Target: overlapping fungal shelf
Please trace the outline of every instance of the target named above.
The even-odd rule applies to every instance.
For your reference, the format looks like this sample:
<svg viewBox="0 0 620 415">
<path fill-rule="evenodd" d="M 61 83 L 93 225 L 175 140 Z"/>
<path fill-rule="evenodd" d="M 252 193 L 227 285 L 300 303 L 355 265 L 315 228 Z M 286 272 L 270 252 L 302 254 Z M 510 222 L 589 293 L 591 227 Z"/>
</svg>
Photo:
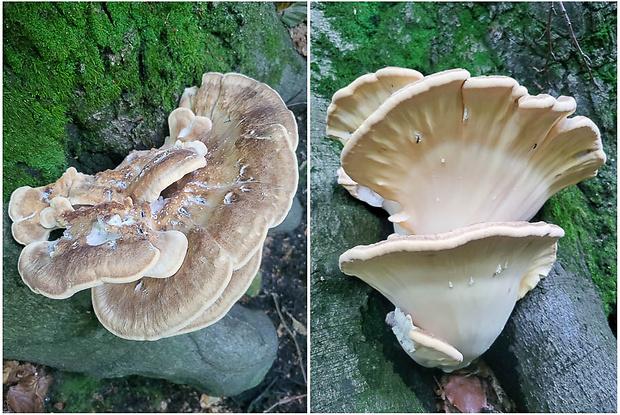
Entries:
<svg viewBox="0 0 620 415">
<path fill-rule="evenodd" d="M 587 117 L 569 117 L 576 110 L 576 101 L 571 97 L 532 96 L 512 78 L 501 76 L 471 77 L 466 70 L 456 69 L 414 79 L 410 69 L 388 68 L 361 77 L 334 95 L 327 117 L 327 134 L 344 143 L 338 180 L 352 196 L 388 211 L 396 232 L 389 239 L 367 247 L 353 247 L 339 258 L 343 272 L 361 278 L 390 299 L 397 308 L 387 319 L 404 349 L 420 364 L 449 371 L 465 366 L 488 349 L 503 328 L 516 302 L 548 274 L 555 260 L 556 242 L 564 234 L 560 227 L 543 223 L 529 224 L 530 220 L 550 196 L 567 187 L 594 176 L 605 161 L 598 128 Z M 386 71 L 396 82 L 384 83 Z"/>
<path fill-rule="evenodd" d="M 203 76 L 202 87 L 186 88 L 179 106 L 169 117 L 170 135 L 160 149 L 132 152 L 117 168 L 89 176 L 70 168 L 57 182 L 38 188 L 22 187 L 14 192 L 8 205 L 14 238 L 25 246 L 19 260 L 19 271 L 26 284 L 35 292 L 53 298 L 66 298 L 81 290 L 91 288 L 95 314 L 106 328 L 119 337 L 135 340 L 155 340 L 200 329 L 218 321 L 244 293 L 259 268 L 262 249 L 268 229 L 279 224 L 286 216 L 297 188 L 298 172 L 295 151 L 297 144 L 297 127 L 293 116 L 276 92 L 266 85 L 239 74 L 208 73 Z M 63 236 L 56 241 L 48 241 L 52 229 L 65 229 Z"/>
<path fill-rule="evenodd" d="M 455 348 L 462 356 L 462 360 L 448 362 L 450 370 L 466 366 L 488 349 L 501 332 L 519 296 L 521 279 L 541 273 L 534 259 L 544 255 L 551 266 L 555 260 L 555 242 L 565 234 L 560 227 L 546 223 L 510 222 L 488 222 L 474 225 L 435 235 L 393 235 L 387 240 L 368 246 L 358 246 L 347 251 L 339 258 L 343 273 L 357 276 L 383 294 L 407 316 L 411 317 L 412 323 Z M 437 361 L 426 357 L 431 351 L 418 347 L 414 347 L 410 354 L 413 359 L 426 366 L 444 365 L 441 354 L 437 354 Z"/>
</svg>

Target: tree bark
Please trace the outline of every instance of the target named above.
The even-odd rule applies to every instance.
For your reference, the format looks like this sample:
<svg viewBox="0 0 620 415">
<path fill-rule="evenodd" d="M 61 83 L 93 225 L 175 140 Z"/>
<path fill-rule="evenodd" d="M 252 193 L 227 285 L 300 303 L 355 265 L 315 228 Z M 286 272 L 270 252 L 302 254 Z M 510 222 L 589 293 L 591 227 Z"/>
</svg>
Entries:
<svg viewBox="0 0 620 415">
<path fill-rule="evenodd" d="M 617 412 L 617 354 L 616 341 L 607 323 L 591 279 L 569 273 L 558 261 L 548 277 L 544 279 L 518 303 L 502 334 L 484 357 L 493 368 L 504 388 L 509 391 L 519 410 L 530 412 Z"/>
</svg>

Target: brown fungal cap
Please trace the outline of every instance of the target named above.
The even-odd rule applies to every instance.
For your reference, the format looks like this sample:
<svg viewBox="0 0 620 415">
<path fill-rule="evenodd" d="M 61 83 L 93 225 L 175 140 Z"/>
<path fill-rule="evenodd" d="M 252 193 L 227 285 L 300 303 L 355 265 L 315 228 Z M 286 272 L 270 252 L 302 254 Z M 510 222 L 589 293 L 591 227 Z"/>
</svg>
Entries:
<svg viewBox="0 0 620 415">
<path fill-rule="evenodd" d="M 273 124 L 281 124 L 287 132 L 291 149 L 295 150 L 298 142 L 297 126 L 293 114 L 287 109 L 285 104 L 277 93 L 267 85 L 256 81 L 243 75 L 235 73 L 223 74 L 212 72 L 203 75 L 201 88 L 187 88 L 182 96 L 179 107 L 190 109 L 195 115 L 209 118 L 212 123 L 212 131 L 222 138 L 238 136 L 242 134 L 248 134 L 258 137 L 264 136 L 263 129 Z"/>
<path fill-rule="evenodd" d="M 378 70 L 377 72 L 364 75 L 358 78 L 348 86 L 337 91 L 332 98 L 332 101 L 327 111 L 327 135 L 345 144 L 349 138 L 368 116 L 378 108 L 392 93 L 409 84 L 423 78 L 422 74 L 417 71 L 405 68 L 389 67 Z"/>
<path fill-rule="evenodd" d="M 176 266 L 165 264 L 158 264 L 160 257 L 159 247 L 167 247 L 176 255 L 184 255 L 183 245 L 184 235 L 178 232 L 170 234 L 153 230 L 149 225 L 150 217 L 146 218 L 139 206 L 133 206 L 129 198 L 124 204 L 113 202 L 103 203 L 90 208 L 83 208 L 78 211 L 67 211 L 61 215 L 60 222 L 67 227 L 63 236 L 56 241 L 49 242 L 43 241 L 32 243 L 26 246 L 20 255 L 18 269 L 24 281 L 33 291 L 52 298 L 66 298 L 78 291 L 96 286 L 105 282 L 114 283 L 124 283 L 133 281 L 148 273 L 154 268 L 160 276 Z"/>
<path fill-rule="evenodd" d="M 27 285 L 35 292 L 54 298 L 67 298 L 79 290 L 91 288 L 95 313 L 104 326 L 119 337 L 136 340 L 153 340 L 199 329 L 219 320 L 243 293 L 260 265 L 261 251 L 268 229 L 278 224 L 285 218 L 297 189 L 298 173 L 295 151 L 298 139 L 295 119 L 275 91 L 265 85 L 238 74 L 205 73 L 201 88 L 188 88 L 182 96 L 180 107 L 169 116 L 170 134 L 161 149 L 131 152 L 117 168 L 87 176 L 71 169 L 56 183 L 40 189 L 24 188 L 14 192 L 9 210 L 15 229 L 28 236 L 17 239 L 23 243 L 31 243 L 23 251 L 19 261 L 19 271 Z M 47 243 L 51 229 L 66 228 L 63 238 Z"/>
<path fill-rule="evenodd" d="M 166 148 L 131 153 L 116 169 L 103 171 L 93 176 L 81 175 L 74 183 L 70 190 L 69 199 L 73 205 L 94 205 L 103 201 L 121 201 L 128 196 L 138 203 L 155 201 L 164 189 L 187 174 L 205 165 L 204 156 L 207 150 L 204 144 L 200 142 L 183 143 L 178 141 L 173 145 Z"/>
<path fill-rule="evenodd" d="M 50 206 L 50 201 L 57 196 L 67 196 L 74 179 L 78 174 L 76 168 L 70 167 L 57 181 L 49 185 L 36 188 L 26 186 L 16 189 L 11 195 L 8 208 L 9 217 L 13 221 L 12 226 L 12 233 L 15 240 L 19 243 L 25 245 L 37 241 L 42 241 L 47 240 L 53 227 L 43 227 L 39 221 L 41 212 Z"/>
<path fill-rule="evenodd" d="M 50 206 L 42 210 L 39 218 L 39 222 L 44 228 L 51 229 L 56 229 L 66 227 L 58 222 L 63 214 L 75 210 L 67 198 L 60 196 L 58 196 L 50 200 Z"/>
<path fill-rule="evenodd" d="M 146 163 L 134 181 L 128 186 L 127 191 L 136 202 L 154 202 L 165 188 L 181 179 L 185 175 L 206 165 L 205 156 L 207 150 L 204 144 L 198 141 L 194 141 L 185 143 L 177 141 L 173 147 L 155 151 L 154 153 Z"/>
<path fill-rule="evenodd" d="M 277 225 L 286 217 L 296 191 L 298 176 L 297 163 L 294 151 L 297 141 L 297 127 L 292 114 L 272 89 L 242 75 L 210 73 L 204 75 L 202 88 L 187 88 L 180 104 L 212 120 L 212 128 L 208 133 L 199 135 L 207 145 L 206 166 L 197 170 L 183 179 L 167 197 L 163 206 L 156 214 L 158 222 L 166 222 L 176 229 L 186 232 L 197 227 L 204 227 L 231 254 L 236 267 L 245 264 L 263 241 L 269 228 Z M 194 136 L 191 120 L 186 135 Z"/>
<path fill-rule="evenodd" d="M 277 94 L 267 86 L 237 74 L 211 74 L 204 75 L 201 88 L 187 88 L 181 100 L 181 108 L 174 113 L 170 138 L 184 139 L 184 144 L 203 142 L 208 149 L 205 155 L 206 165 L 189 173 L 166 190 L 159 199 L 151 203 L 153 220 L 158 229 L 177 230 L 188 236 L 188 252 L 184 263 L 174 275 L 167 279 L 144 278 L 136 283 L 121 285 L 106 284 L 93 289 L 93 303 L 98 317 L 104 326 L 120 337 L 138 340 L 152 340 L 198 329 L 218 320 L 232 305 L 239 290 L 247 281 L 247 273 L 257 268 L 260 261 L 260 250 L 269 228 L 281 222 L 289 209 L 296 190 L 298 176 L 296 156 L 297 128 L 293 117 Z M 199 117 L 211 119 L 211 129 L 201 122 Z M 235 278 L 228 289 L 234 270 Z"/>
<path fill-rule="evenodd" d="M 206 148 L 202 142 L 192 142 L 186 143 L 178 142 L 169 148 L 131 153 L 120 166 L 113 170 L 107 170 L 92 176 L 79 173 L 72 167 L 65 172 L 60 179 L 50 185 L 37 188 L 21 187 L 14 191 L 9 202 L 9 216 L 13 220 L 12 231 L 15 240 L 24 245 L 37 241 L 48 240 L 51 230 L 60 228 L 56 224 L 55 210 L 50 208 L 54 198 L 61 197 L 66 198 L 67 203 L 63 210 L 79 205 L 93 206 L 100 203 L 113 201 L 121 203 L 125 197 L 130 196 L 138 203 L 145 201 L 151 202 L 157 199 L 162 190 L 188 173 L 205 165 Z"/>
<path fill-rule="evenodd" d="M 454 366 L 447 366 L 442 363 L 432 364 L 447 370 L 463 367 L 487 350 L 502 330 L 519 296 L 523 277 L 535 273 L 545 276 L 555 260 L 555 243 L 564 233 L 561 228 L 546 223 L 508 222 L 478 224 L 437 235 L 391 235 L 388 240 L 367 246 L 359 246 L 346 251 L 340 258 L 340 266 L 344 273 L 356 276 L 375 288 L 412 319 L 414 325 L 449 344 L 463 355 L 463 362 Z"/>
<path fill-rule="evenodd" d="M 226 288 L 219 298 L 197 318 L 174 334 L 175 335 L 187 333 L 198 330 L 211 325 L 215 323 L 225 316 L 232 307 L 244 294 L 250 286 L 259 269 L 261 261 L 262 249 L 259 249 L 243 267 L 233 272 L 231 279 Z"/>
<path fill-rule="evenodd" d="M 453 70 L 430 75 L 395 92 L 363 122 L 346 144 L 341 157 L 343 168 L 353 181 L 370 189 L 384 198 L 399 204 L 403 210 L 392 215 L 390 219 L 412 233 L 438 233 L 480 222 L 511 220 L 529 220 L 550 196 L 562 189 L 594 175 L 605 160 L 598 130 L 591 121 L 583 117 L 566 118 L 575 111 L 575 101 L 568 97 L 554 98 L 548 95 L 530 96 L 524 88 L 508 77 L 483 77 L 471 78 L 466 70 Z"/>
<path fill-rule="evenodd" d="M 198 229 L 188 232 L 188 250 L 183 265 L 174 276 L 164 279 L 143 278 L 130 284 L 106 284 L 93 288 L 92 295 L 94 310 L 99 320 L 109 331 L 122 338 L 133 340 L 155 340 L 173 335 L 179 330 L 198 317 L 220 297 L 230 280 L 233 272 L 231 260 L 226 253 L 206 231 Z"/>
<path fill-rule="evenodd" d="M 211 151 L 207 156 L 207 166 L 189 176 L 180 190 L 170 195 L 168 203 L 162 211 L 162 219 L 175 224 L 175 229 L 197 226 L 206 228 L 216 240 L 237 258 L 234 262 L 245 263 L 264 239 L 269 228 L 278 224 L 283 220 L 290 207 L 296 189 L 297 177 L 296 159 L 286 142 L 287 132 L 278 124 L 265 131 L 266 139 L 258 140 L 240 136 L 235 146 L 225 157 L 217 157 L 220 149 L 216 140 L 211 140 Z"/>
<path fill-rule="evenodd" d="M 208 117 L 200 116 L 196 116 L 189 108 L 180 107 L 171 112 L 168 118 L 170 133 L 163 147 L 165 148 L 174 144 L 178 140 L 183 142 L 200 141 L 205 141 L 205 135 L 212 129 L 212 122 Z"/>
</svg>

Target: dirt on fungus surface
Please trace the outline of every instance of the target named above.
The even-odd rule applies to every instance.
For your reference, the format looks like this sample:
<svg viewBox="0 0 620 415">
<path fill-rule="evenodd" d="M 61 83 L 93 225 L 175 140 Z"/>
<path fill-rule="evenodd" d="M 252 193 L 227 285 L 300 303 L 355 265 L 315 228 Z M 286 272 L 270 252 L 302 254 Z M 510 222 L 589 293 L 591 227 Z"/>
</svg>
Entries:
<svg viewBox="0 0 620 415">
<path fill-rule="evenodd" d="M 33 407 L 39 403 L 45 412 L 217 412 L 307 412 L 307 402 L 307 288 L 307 191 L 306 168 L 307 151 L 306 124 L 306 103 L 299 102 L 289 108 L 294 112 L 299 128 L 299 143 L 297 151 L 300 178 L 296 198 L 302 206 L 301 220 L 291 232 L 275 232 L 267 236 L 263 250 L 263 258 L 260 269 L 261 287 L 257 295 L 250 297 L 246 295 L 240 301 L 245 307 L 264 310 L 276 328 L 279 342 L 277 357 L 263 381 L 257 386 L 236 396 L 227 398 L 211 397 L 192 387 L 171 383 L 164 380 L 133 376 L 121 378 L 96 380 L 85 375 L 65 372 L 36 364 L 32 372 L 45 374 L 49 378 L 49 388 L 40 403 L 32 402 Z M 3 382 L 3 412 L 16 412 L 8 403 L 12 401 L 10 390 L 16 383 Z M 10 367 L 15 367 L 17 363 L 4 361 L 5 377 Z M 38 399 L 35 393 L 25 399 Z"/>
</svg>

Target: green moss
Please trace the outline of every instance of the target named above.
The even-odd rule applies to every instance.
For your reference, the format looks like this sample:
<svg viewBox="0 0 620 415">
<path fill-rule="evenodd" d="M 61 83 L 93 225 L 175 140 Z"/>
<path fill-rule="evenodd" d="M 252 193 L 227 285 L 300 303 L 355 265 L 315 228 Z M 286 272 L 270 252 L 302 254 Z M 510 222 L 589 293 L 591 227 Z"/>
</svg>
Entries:
<svg viewBox="0 0 620 415">
<path fill-rule="evenodd" d="M 565 236 L 558 242 L 558 258 L 577 275 L 584 277 L 591 277 L 599 291 L 607 315 L 614 311 L 617 297 L 617 279 L 609 276 L 617 276 L 617 250 L 615 242 L 615 235 L 617 235 L 616 222 L 613 216 L 614 208 L 598 209 L 592 206 L 602 203 L 602 199 L 589 200 L 578 187 L 573 186 L 552 197 L 543 207 L 538 215 L 543 220 L 557 224 L 565 230 Z M 590 275 L 583 275 L 584 270 L 588 271 Z"/>
<path fill-rule="evenodd" d="M 61 412 L 72 413 L 107 412 L 129 411 L 142 412 L 151 412 L 159 409 L 162 402 L 175 401 L 171 404 L 178 410 L 176 395 L 181 387 L 173 386 L 162 380 L 143 378 L 135 376 L 119 379 L 98 380 L 85 375 L 76 373 L 54 371 L 52 375 L 54 379 L 48 394 L 48 409 L 52 409 L 54 404 L 62 402 L 64 406 Z"/>
<path fill-rule="evenodd" d="M 114 3 L 4 3 L 4 101 L 3 122 L 4 144 L 4 200 L 17 186 L 39 186 L 56 180 L 67 167 L 74 147 L 68 146 L 68 125 L 73 123 L 86 129 L 93 128 L 92 114 L 113 107 L 121 97 L 130 102 L 129 117 L 147 116 L 160 107 L 168 112 L 175 108 L 180 94 L 185 87 L 200 84 L 201 75 L 208 71 L 237 71 L 273 85 L 278 83 L 287 62 L 283 62 L 284 51 L 290 49 L 290 43 L 283 42 L 282 29 L 272 3 Z M 86 135 L 76 150 L 105 152 L 104 146 L 97 134 Z M 114 108 L 110 115 L 112 119 L 117 116 Z"/>
<path fill-rule="evenodd" d="M 338 59 L 331 59 L 333 77 L 314 76 L 312 90 L 328 98 L 338 89 L 347 85 L 361 74 L 375 71 L 386 66 L 397 66 L 413 68 L 423 73 L 430 73 L 462 66 L 476 76 L 500 67 L 501 57 L 487 47 L 484 39 L 490 18 L 486 8 L 477 4 L 465 7 L 458 7 L 428 2 L 400 3 L 342 3 L 318 4 L 326 19 L 339 22 L 337 29 L 348 48 L 340 48 Z M 339 49 L 322 32 L 313 39 L 313 51 L 319 59 L 333 57 L 333 49 Z M 450 25 L 451 29 L 449 33 L 442 29 L 441 24 Z M 318 64 L 314 63 L 312 67 L 314 73 L 319 74 Z"/>
<path fill-rule="evenodd" d="M 59 374 L 54 380 L 51 385 L 50 394 L 53 400 L 51 403 L 63 402 L 65 405 L 63 411 L 70 413 L 82 413 L 91 412 L 94 400 L 94 395 L 100 391 L 101 387 L 101 381 L 81 374 L 65 372 Z"/>
<path fill-rule="evenodd" d="M 259 271 L 253 279 L 251 284 L 246 291 L 245 294 L 251 297 L 256 297 L 259 293 L 261 288 L 262 276 L 262 275 Z"/>
</svg>

